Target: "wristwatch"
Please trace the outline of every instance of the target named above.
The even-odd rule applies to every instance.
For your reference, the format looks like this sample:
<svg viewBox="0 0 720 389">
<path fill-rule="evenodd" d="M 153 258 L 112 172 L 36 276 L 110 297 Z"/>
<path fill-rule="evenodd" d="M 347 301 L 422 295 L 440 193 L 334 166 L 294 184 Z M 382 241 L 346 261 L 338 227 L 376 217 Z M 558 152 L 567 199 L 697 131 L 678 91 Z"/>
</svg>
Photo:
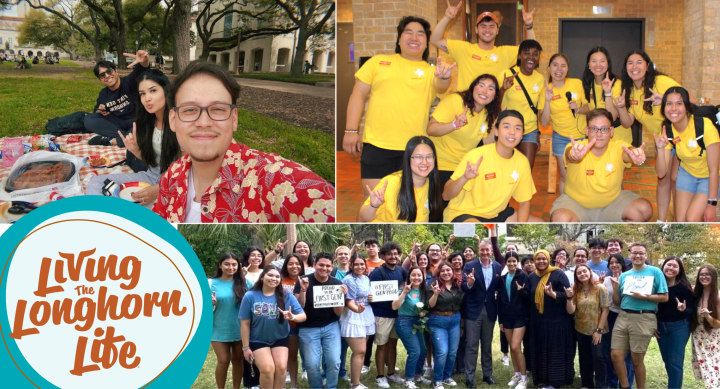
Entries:
<svg viewBox="0 0 720 389">
<path fill-rule="evenodd" d="M 601 334 L 603 333 L 603 329 L 601 328 L 597 328 L 595 331 L 596 333 Z"/>
<path fill-rule="evenodd" d="M 708 199 L 707 203 L 710 205 L 715 206 L 717 206 L 718 202 L 718 199 L 716 198 L 714 199 Z"/>
</svg>

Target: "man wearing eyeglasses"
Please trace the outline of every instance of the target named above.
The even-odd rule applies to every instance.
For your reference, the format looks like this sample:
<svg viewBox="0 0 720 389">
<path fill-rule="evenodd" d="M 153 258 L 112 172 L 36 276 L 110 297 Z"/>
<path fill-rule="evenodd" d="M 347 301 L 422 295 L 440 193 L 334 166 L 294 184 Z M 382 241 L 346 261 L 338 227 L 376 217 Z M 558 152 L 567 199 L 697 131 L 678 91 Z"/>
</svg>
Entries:
<svg viewBox="0 0 720 389">
<path fill-rule="evenodd" d="M 627 190 L 622 190 L 622 182 L 624 170 L 634 164 L 639 166 L 645 163 L 644 144 L 639 148 L 629 148 L 623 142 L 612 139 L 614 132 L 612 125 L 612 115 L 606 109 L 595 109 L 588 113 L 588 125 L 585 130 L 588 139 L 576 142 L 571 136 L 571 143 L 567 145 L 564 155 L 564 162 L 567 168 L 565 193 L 556 199 L 551 210 L 551 222 L 646 222 L 653 216 L 651 203 L 637 194 Z"/>
<path fill-rule="evenodd" d="M 335 222 L 334 188 L 322 178 L 303 166 L 274 154 L 261 152 L 234 141 L 233 136 L 238 127 L 238 112 L 234 103 L 239 99 L 240 87 L 232 76 L 219 65 L 202 61 L 194 61 L 176 77 L 168 96 L 170 129 L 174 132 L 181 147 L 187 154 L 170 166 L 159 182 L 159 195 L 153 211 L 170 222 L 179 223 L 217 222 L 222 223 L 267 222 Z"/>
<path fill-rule="evenodd" d="M 148 69 L 150 61 L 147 51 L 140 50 L 134 55 L 125 53 L 124 55 L 136 59 L 127 67 L 134 69 L 129 75 L 121 78 L 117 73 L 115 63 L 108 61 L 99 61 L 94 68 L 94 74 L 105 87 L 100 91 L 93 113 L 85 116 L 84 123 L 86 130 L 99 135 L 90 139 L 88 143 L 92 145 L 108 146 L 115 145 L 125 147 L 124 143 L 118 132 L 120 131 L 125 136 L 131 132 L 135 118 L 135 112 L 138 101 L 138 84 L 137 80 L 141 73 Z"/>
</svg>

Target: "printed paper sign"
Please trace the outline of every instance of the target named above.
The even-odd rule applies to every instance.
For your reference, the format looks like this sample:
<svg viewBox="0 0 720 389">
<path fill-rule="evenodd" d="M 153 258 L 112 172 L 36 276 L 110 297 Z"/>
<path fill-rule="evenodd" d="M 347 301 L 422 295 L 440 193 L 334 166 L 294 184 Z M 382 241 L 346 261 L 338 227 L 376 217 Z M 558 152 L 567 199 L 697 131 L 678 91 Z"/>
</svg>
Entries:
<svg viewBox="0 0 720 389">
<path fill-rule="evenodd" d="M 453 225 L 454 227 L 454 235 L 457 237 L 470 237 L 470 238 L 474 237 L 475 233 L 475 225 L 473 224 L 462 224 L 458 223 Z"/>
<path fill-rule="evenodd" d="M 340 285 L 333 285 L 329 286 L 313 286 L 313 307 L 316 308 L 343 307 L 345 304 L 345 298 Z"/>
<path fill-rule="evenodd" d="M 371 293 L 373 297 L 373 302 L 390 301 L 395 301 L 398 297 L 398 282 L 393 280 L 394 281 L 375 281 L 371 282 Z"/>
<path fill-rule="evenodd" d="M 654 281 L 654 276 L 626 276 L 623 286 L 623 294 L 629 295 L 635 292 L 645 295 L 651 295 Z"/>
</svg>

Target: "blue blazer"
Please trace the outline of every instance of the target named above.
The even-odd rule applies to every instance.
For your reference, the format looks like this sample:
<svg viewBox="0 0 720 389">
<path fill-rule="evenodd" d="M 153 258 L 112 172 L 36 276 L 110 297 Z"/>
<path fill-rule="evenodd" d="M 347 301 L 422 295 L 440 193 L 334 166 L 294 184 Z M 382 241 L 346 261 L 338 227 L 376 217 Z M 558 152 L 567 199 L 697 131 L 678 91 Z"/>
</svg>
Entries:
<svg viewBox="0 0 720 389">
<path fill-rule="evenodd" d="M 485 285 L 485 281 L 482 271 L 482 263 L 478 260 L 472 260 L 464 265 L 462 283 L 461 287 L 465 294 L 465 299 L 463 305 L 466 320 L 477 320 L 483 307 L 485 308 L 489 319 L 493 322 L 497 320 L 497 310 L 496 293 L 501 285 L 501 276 L 502 268 L 500 264 L 495 261 L 491 261 L 492 270 L 493 274 L 489 285 Z M 466 274 L 471 273 L 473 268 L 476 281 L 472 287 L 468 287 Z"/>
<path fill-rule="evenodd" d="M 510 291 L 510 295 L 508 295 L 507 290 L 505 286 L 508 274 L 501 276 L 501 283 L 499 287 L 497 296 L 499 313 L 502 322 L 505 318 L 519 318 L 528 319 L 529 307 L 529 286 L 528 277 L 524 271 L 518 269 L 515 274 Z M 524 285 L 523 290 L 518 290 L 515 284 L 516 282 L 520 285 Z"/>
</svg>

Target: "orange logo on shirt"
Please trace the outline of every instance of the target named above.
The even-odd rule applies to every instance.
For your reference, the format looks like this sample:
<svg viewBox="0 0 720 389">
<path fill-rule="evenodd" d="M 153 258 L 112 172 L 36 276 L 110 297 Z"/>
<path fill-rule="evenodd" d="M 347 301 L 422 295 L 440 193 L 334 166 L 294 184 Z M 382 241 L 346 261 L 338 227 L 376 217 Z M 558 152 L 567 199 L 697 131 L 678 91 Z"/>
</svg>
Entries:
<svg viewBox="0 0 720 389">
<path fill-rule="evenodd" d="M 681 138 L 679 136 L 670 140 L 673 144 L 677 144 L 681 142 Z"/>
<path fill-rule="evenodd" d="M 472 57 L 473 58 L 478 60 L 482 60 L 482 57 L 473 54 Z"/>
<path fill-rule="evenodd" d="M 491 174 L 486 174 L 485 177 L 486 180 L 494 179 L 496 178 L 496 174 L 494 173 L 489 173 Z"/>
<path fill-rule="evenodd" d="M 589 176 L 594 175 L 594 170 L 587 170 L 586 172 L 586 176 L 587 175 Z"/>
<path fill-rule="evenodd" d="M 638 100 L 631 100 L 630 103 L 632 105 L 638 105 Z"/>
<path fill-rule="evenodd" d="M 559 95 L 554 95 L 552 99 L 553 101 L 556 100 L 560 99 L 562 97 Z"/>
<path fill-rule="evenodd" d="M 518 86 L 516 86 L 515 89 L 519 91 L 523 90 L 522 89 L 522 87 Z"/>
<path fill-rule="evenodd" d="M 392 63 L 388 61 L 380 61 L 379 64 L 382 65 L 389 65 Z"/>
</svg>

